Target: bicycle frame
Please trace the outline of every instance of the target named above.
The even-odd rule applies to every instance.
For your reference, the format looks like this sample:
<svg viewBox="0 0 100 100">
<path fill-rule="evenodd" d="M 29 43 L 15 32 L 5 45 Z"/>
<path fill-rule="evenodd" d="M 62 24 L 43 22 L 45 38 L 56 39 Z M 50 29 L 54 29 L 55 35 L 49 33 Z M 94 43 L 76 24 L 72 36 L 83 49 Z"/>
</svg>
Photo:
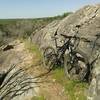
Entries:
<svg viewBox="0 0 100 100">
<path fill-rule="evenodd" d="M 58 46 L 57 41 L 58 38 L 56 37 L 52 37 L 54 40 L 56 48 L 56 56 L 57 54 L 56 58 L 58 62 L 62 62 L 61 58 L 62 59 L 63 59 L 65 51 L 70 49 L 68 48 L 71 47 L 72 47 L 71 40 L 71 38 L 68 39 L 62 46 Z"/>
</svg>

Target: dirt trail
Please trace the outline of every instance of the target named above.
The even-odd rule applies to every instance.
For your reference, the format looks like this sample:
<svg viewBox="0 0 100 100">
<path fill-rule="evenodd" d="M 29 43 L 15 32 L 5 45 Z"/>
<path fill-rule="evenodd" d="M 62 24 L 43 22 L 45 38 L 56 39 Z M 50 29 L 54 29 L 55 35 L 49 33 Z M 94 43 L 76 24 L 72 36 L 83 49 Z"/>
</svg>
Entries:
<svg viewBox="0 0 100 100">
<path fill-rule="evenodd" d="M 68 100 L 66 94 L 64 93 L 64 89 L 60 84 L 55 81 L 55 78 L 54 80 L 50 74 L 46 79 L 48 82 L 49 80 L 49 83 L 45 83 L 41 85 L 40 89 L 40 91 L 41 89 L 40 94 L 44 96 L 45 99 L 46 97 L 46 100 Z"/>
<path fill-rule="evenodd" d="M 14 52 L 15 56 L 14 54 L 13 61 L 22 62 L 17 65 L 24 68 L 29 68 L 28 72 L 31 76 L 35 77 L 33 76 L 37 76 L 41 74 L 41 73 L 45 73 L 46 71 L 45 69 L 44 71 L 43 65 L 35 65 L 39 63 L 40 63 L 35 52 L 31 52 L 25 47 L 25 43 L 18 40 L 14 41 L 13 43 L 10 43 L 14 45 L 14 49 L 10 50 L 10 52 Z M 41 81 L 45 81 L 39 84 L 40 87 L 36 88 L 35 90 L 36 92 L 31 91 L 31 92 L 28 93 L 32 93 L 28 95 L 27 98 L 24 98 L 25 94 L 24 96 L 21 96 L 21 98 L 17 98 L 13 100 L 21 100 L 23 97 L 23 100 L 31 100 L 32 96 L 34 96 L 33 92 L 34 93 L 35 93 L 36 96 L 44 96 L 45 100 L 67 100 L 67 98 L 64 92 L 64 91 L 63 87 L 52 78 L 52 73 L 49 73 L 49 74 L 45 76 L 40 79 Z M 34 100 L 33 98 L 32 100 Z"/>
</svg>

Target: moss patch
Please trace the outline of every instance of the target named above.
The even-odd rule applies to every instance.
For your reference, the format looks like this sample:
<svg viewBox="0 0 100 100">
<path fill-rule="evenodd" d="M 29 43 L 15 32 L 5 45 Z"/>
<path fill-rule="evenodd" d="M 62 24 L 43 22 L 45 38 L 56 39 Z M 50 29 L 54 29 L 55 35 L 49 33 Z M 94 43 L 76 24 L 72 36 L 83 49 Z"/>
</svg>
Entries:
<svg viewBox="0 0 100 100">
<path fill-rule="evenodd" d="M 47 100 L 43 97 L 45 96 L 35 96 L 30 100 Z"/>
</svg>

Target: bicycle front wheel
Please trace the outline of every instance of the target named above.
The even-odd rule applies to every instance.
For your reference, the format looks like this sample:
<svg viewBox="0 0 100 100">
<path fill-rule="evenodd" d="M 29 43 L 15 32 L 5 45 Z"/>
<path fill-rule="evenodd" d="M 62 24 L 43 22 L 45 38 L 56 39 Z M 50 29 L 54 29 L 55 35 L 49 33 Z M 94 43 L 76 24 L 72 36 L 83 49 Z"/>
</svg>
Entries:
<svg viewBox="0 0 100 100">
<path fill-rule="evenodd" d="M 45 68 L 49 70 L 53 68 L 54 64 L 55 64 L 56 56 L 54 48 L 50 47 L 48 47 L 44 50 L 43 57 L 44 55 Z"/>
</svg>

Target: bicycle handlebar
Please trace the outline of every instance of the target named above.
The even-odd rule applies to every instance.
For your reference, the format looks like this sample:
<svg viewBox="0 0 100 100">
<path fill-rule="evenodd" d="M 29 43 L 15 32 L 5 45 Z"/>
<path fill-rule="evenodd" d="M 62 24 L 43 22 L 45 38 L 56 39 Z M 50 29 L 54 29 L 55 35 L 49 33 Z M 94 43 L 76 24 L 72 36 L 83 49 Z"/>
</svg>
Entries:
<svg viewBox="0 0 100 100">
<path fill-rule="evenodd" d="M 51 38 L 56 39 L 58 39 L 58 37 L 52 36 L 51 37 Z"/>
<path fill-rule="evenodd" d="M 62 34 L 60 35 L 66 38 L 80 38 L 75 36 L 70 36 Z"/>
<path fill-rule="evenodd" d="M 75 36 L 70 36 L 62 34 L 60 35 L 66 38 L 68 38 L 79 39 L 83 40 L 85 42 L 92 42 L 92 41 L 87 39 L 87 38 Z"/>
</svg>

